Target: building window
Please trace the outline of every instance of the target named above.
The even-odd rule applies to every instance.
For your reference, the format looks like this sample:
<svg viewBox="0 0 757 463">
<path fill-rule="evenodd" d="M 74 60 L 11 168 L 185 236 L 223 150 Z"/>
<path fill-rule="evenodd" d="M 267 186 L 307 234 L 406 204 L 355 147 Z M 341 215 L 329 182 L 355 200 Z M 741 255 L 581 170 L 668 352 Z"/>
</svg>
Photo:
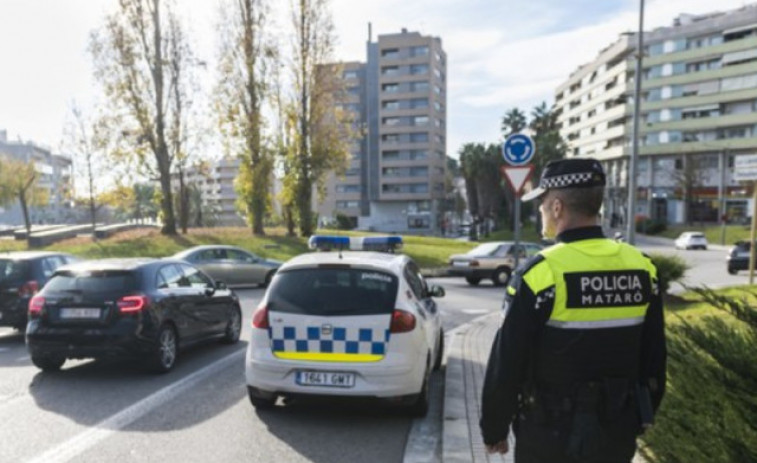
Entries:
<svg viewBox="0 0 757 463">
<path fill-rule="evenodd" d="M 417 217 L 408 217 L 408 229 L 426 229 L 430 228 L 430 217 L 424 216 Z"/>
<path fill-rule="evenodd" d="M 421 81 L 423 82 L 412 82 L 410 86 L 411 91 L 414 92 L 427 92 L 429 89 L 429 83 L 425 81 Z"/>
<path fill-rule="evenodd" d="M 427 64 L 414 64 L 410 66 L 410 73 L 414 75 L 428 74 L 429 68 Z"/>
<path fill-rule="evenodd" d="M 399 58 L 399 49 L 394 48 L 392 49 L 385 49 L 381 51 L 381 57 L 387 59 L 395 59 Z"/>
<path fill-rule="evenodd" d="M 387 100 L 389 101 L 384 101 L 382 104 L 382 108 L 386 110 L 398 110 L 400 109 L 400 105 L 399 101 L 395 100 Z"/>
<path fill-rule="evenodd" d="M 397 66 L 383 66 L 381 70 L 382 75 L 390 75 L 388 76 L 394 75 L 398 75 L 399 73 L 399 67 Z"/>
<path fill-rule="evenodd" d="M 383 125 L 388 126 L 396 126 L 400 125 L 401 121 L 401 118 L 397 117 L 386 117 L 388 118 L 383 118 L 382 123 Z"/>
<path fill-rule="evenodd" d="M 429 134 L 425 132 L 421 132 L 423 133 L 411 133 L 410 136 L 410 142 L 415 143 L 424 143 L 429 141 Z"/>
<path fill-rule="evenodd" d="M 360 185 L 342 184 L 338 184 L 340 185 L 336 185 L 335 191 L 338 193 L 360 193 L 361 191 Z"/>
<path fill-rule="evenodd" d="M 412 117 L 412 125 L 417 126 L 425 126 L 429 124 L 429 117 L 427 116 L 416 116 Z"/>
<path fill-rule="evenodd" d="M 389 93 L 395 93 L 399 92 L 399 84 L 395 83 L 391 83 L 393 84 L 383 84 L 382 87 L 382 92 Z"/>
<path fill-rule="evenodd" d="M 358 72 L 354 70 L 347 70 L 343 72 L 343 79 L 357 79 L 358 77 Z"/>
<path fill-rule="evenodd" d="M 427 46 L 415 46 L 410 48 L 410 55 L 414 57 L 419 56 L 428 56 L 429 52 L 429 47 Z"/>
<path fill-rule="evenodd" d="M 429 99 L 427 98 L 415 98 L 410 100 L 410 107 L 413 109 L 423 108 L 427 108 L 429 104 Z"/>
<path fill-rule="evenodd" d="M 353 201 L 336 201 L 336 208 L 339 209 L 354 209 L 359 207 L 359 201 Z"/>
<path fill-rule="evenodd" d="M 387 143 L 399 143 L 400 141 L 400 135 L 398 134 L 386 134 L 382 135 L 382 142 Z"/>
<path fill-rule="evenodd" d="M 358 168 L 350 168 L 345 171 L 345 176 L 349 177 L 354 176 L 358 176 L 360 173 L 360 169 Z"/>
</svg>

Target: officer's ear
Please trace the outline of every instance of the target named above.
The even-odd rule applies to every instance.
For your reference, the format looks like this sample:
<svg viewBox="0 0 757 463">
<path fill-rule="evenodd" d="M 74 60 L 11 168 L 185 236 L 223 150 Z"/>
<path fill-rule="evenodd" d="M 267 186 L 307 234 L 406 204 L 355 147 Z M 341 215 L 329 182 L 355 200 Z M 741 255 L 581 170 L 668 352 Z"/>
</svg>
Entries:
<svg viewBox="0 0 757 463">
<path fill-rule="evenodd" d="M 553 197 L 550 205 L 550 210 L 552 214 L 553 218 L 557 219 L 560 218 L 564 210 L 564 204 L 561 198 L 557 196 Z"/>
</svg>

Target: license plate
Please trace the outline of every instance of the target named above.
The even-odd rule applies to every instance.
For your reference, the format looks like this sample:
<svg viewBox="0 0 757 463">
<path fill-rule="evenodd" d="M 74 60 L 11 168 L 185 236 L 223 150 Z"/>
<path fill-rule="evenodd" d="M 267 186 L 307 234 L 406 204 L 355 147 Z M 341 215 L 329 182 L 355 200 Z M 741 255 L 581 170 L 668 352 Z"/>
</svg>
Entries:
<svg viewBox="0 0 757 463">
<path fill-rule="evenodd" d="M 100 318 L 101 309 L 97 308 L 63 308 L 60 312 L 60 317 L 64 319 L 95 319 Z"/>
<path fill-rule="evenodd" d="M 314 386 L 331 387 L 350 388 L 355 386 L 355 373 L 334 372 L 312 371 L 296 371 L 296 384 L 304 386 Z"/>
<path fill-rule="evenodd" d="M 460 261 L 453 261 L 453 266 L 458 267 L 468 267 L 468 262 Z"/>
</svg>

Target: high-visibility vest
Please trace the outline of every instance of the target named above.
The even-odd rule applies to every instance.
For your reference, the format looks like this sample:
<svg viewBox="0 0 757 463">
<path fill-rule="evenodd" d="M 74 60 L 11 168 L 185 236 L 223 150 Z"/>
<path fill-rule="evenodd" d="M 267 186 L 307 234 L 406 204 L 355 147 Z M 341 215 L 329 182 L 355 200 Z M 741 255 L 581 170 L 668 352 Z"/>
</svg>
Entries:
<svg viewBox="0 0 757 463">
<path fill-rule="evenodd" d="M 657 289 L 657 271 L 649 259 L 632 246 L 604 238 L 596 238 L 558 244 L 541 252 L 543 259 L 523 274 L 523 280 L 537 297 L 537 304 L 548 298 L 552 303 L 551 313 L 537 340 L 535 364 L 537 378 L 556 383 L 597 380 L 601 377 L 637 377 L 638 371 L 642 325 L 653 294 Z"/>
</svg>

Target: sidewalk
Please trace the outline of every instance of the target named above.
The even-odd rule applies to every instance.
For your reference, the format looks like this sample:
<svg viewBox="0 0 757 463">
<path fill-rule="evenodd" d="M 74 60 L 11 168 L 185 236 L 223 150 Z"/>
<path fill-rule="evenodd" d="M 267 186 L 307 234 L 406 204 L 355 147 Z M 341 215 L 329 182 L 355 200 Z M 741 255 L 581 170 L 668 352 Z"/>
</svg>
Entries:
<svg viewBox="0 0 757 463">
<path fill-rule="evenodd" d="M 447 342 L 448 350 L 447 354 L 442 437 L 442 463 L 514 463 L 514 438 L 511 432 L 509 438 L 510 450 L 506 456 L 487 454 L 479 429 L 480 411 L 480 396 L 489 354 L 494 337 L 502 321 L 500 311 L 477 318 L 450 333 Z M 645 463 L 638 453 L 633 463 Z"/>
</svg>

